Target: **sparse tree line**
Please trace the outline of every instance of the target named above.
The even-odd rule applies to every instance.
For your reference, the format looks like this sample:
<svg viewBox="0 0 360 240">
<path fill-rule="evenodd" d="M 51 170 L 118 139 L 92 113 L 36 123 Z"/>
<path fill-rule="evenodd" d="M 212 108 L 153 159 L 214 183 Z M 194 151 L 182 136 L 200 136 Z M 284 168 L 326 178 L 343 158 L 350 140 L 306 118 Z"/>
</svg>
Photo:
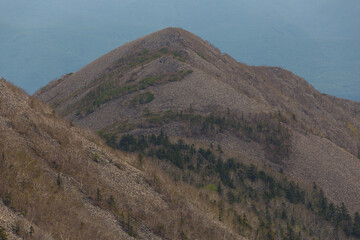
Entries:
<svg viewBox="0 0 360 240">
<path fill-rule="evenodd" d="M 213 146 L 207 149 L 197 148 L 192 144 L 187 144 L 182 140 L 172 143 L 166 135 L 162 133 L 158 135 L 149 135 L 135 136 L 127 134 L 118 138 L 114 135 L 104 135 L 108 145 L 127 152 L 138 152 L 145 156 L 158 159 L 172 164 L 183 171 L 182 179 L 197 186 L 204 186 L 215 183 L 211 189 L 224 198 L 230 205 L 243 203 L 248 201 L 255 202 L 253 211 L 258 218 L 259 226 L 252 226 L 247 219 L 247 214 L 242 215 L 234 211 L 233 216 L 233 227 L 242 233 L 257 231 L 264 239 L 274 239 L 279 236 L 283 239 L 303 239 L 305 231 L 309 236 L 316 235 L 314 230 L 308 229 L 300 231 L 296 230 L 295 226 L 301 224 L 302 219 L 290 214 L 284 205 L 274 211 L 269 208 L 272 201 L 281 201 L 286 204 L 301 205 L 314 215 L 330 224 L 339 231 L 343 231 L 345 235 L 360 238 L 360 220 L 358 212 L 352 218 L 344 204 L 336 206 L 328 201 L 321 189 L 314 185 L 312 192 L 307 192 L 294 182 L 283 177 L 279 179 L 264 171 L 259 169 L 253 164 L 247 165 L 233 158 L 223 159 L 221 146 Z M 279 221 L 286 222 L 286 228 L 278 228 L 275 223 Z M 219 203 L 219 219 L 223 218 L 224 207 Z M 266 206 L 265 212 L 261 213 L 262 206 Z M 197 181 L 195 176 L 199 176 Z"/>
<path fill-rule="evenodd" d="M 206 116 L 195 113 L 191 108 L 187 110 L 178 112 L 170 110 L 162 113 L 155 113 L 147 112 L 143 115 L 144 119 L 138 126 L 140 128 L 160 127 L 167 123 L 176 121 L 185 123 L 194 137 L 204 135 L 210 137 L 216 136 L 216 134 L 228 131 L 234 134 L 239 138 L 248 141 L 254 141 L 262 145 L 266 151 L 267 158 L 275 162 L 280 162 L 288 158 L 290 154 L 291 136 L 291 132 L 285 124 L 291 121 L 280 113 L 265 113 L 249 115 L 241 114 L 235 114 L 228 111 L 227 113 L 213 112 Z"/>
</svg>

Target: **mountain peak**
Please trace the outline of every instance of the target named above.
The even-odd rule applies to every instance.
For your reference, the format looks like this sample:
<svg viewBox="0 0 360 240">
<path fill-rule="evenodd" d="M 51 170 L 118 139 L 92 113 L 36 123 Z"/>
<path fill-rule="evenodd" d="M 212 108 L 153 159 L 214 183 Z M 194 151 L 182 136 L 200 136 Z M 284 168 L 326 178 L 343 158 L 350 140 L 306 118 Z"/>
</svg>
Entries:
<svg viewBox="0 0 360 240">
<path fill-rule="evenodd" d="M 181 28 L 173 27 L 168 27 L 166 28 L 165 28 L 150 34 L 146 36 L 143 37 L 147 38 L 145 37 L 150 36 L 160 35 L 170 37 L 176 38 L 180 38 L 183 37 L 180 35 L 187 33 L 191 33 Z"/>
<path fill-rule="evenodd" d="M 353 185 L 360 176 L 355 166 L 358 161 L 359 145 L 358 131 L 360 124 L 357 111 L 358 105 L 348 101 L 343 101 L 321 94 L 303 79 L 288 71 L 277 67 L 253 67 L 238 62 L 195 35 L 185 30 L 177 28 L 167 28 L 128 43 L 108 53 L 76 72 L 51 83 L 36 93 L 35 96 L 53 105 L 60 114 L 80 126 L 118 136 L 125 133 L 144 134 L 158 134 L 162 132 L 171 136 L 193 139 L 199 141 L 198 137 L 210 126 L 193 126 L 183 117 L 198 116 L 198 120 L 208 116 L 222 116 L 229 121 L 240 118 L 246 122 L 239 125 L 265 120 L 258 127 L 248 126 L 251 132 L 261 132 L 263 124 L 275 124 L 264 128 L 277 129 L 266 142 L 268 135 L 262 135 L 255 139 L 256 144 L 250 145 L 236 134 L 232 134 L 233 129 L 222 130 L 220 136 L 203 136 L 207 141 L 216 143 L 258 160 L 271 159 L 278 164 L 283 163 L 285 168 L 296 176 L 318 182 L 324 189 L 329 198 L 335 202 L 346 202 L 351 209 L 360 210 L 359 206 L 353 204 L 353 196 L 360 198 L 360 190 Z M 333 171 L 341 167 L 349 173 L 344 177 L 328 185 L 329 178 L 315 173 L 328 168 L 328 161 L 332 161 Z M 319 160 L 316 164 L 312 161 L 319 148 L 334 149 L 333 158 L 324 153 L 315 157 Z M 342 166 L 337 166 L 337 159 L 345 159 Z M 344 194 L 334 194 L 345 189 Z M 283 125 L 287 130 L 281 131 Z M 224 138 L 233 140 L 226 142 Z M 315 169 L 310 172 L 305 169 Z"/>
<path fill-rule="evenodd" d="M 138 51 L 145 49 L 152 51 L 156 51 L 162 48 L 167 48 L 170 50 L 178 50 L 191 49 L 195 52 L 206 54 L 209 52 L 217 53 L 216 54 L 219 58 L 221 55 L 220 51 L 213 46 L 208 42 L 204 40 L 192 33 L 188 31 L 181 28 L 169 27 L 145 36 L 129 43 L 128 44 Z M 120 47 L 121 48 L 127 45 L 126 43 L 125 45 Z"/>
<path fill-rule="evenodd" d="M 138 50 L 148 49 L 149 51 L 156 50 L 159 48 L 166 47 L 179 47 L 179 45 L 177 45 L 185 42 L 185 38 L 183 34 L 186 31 L 179 28 L 175 28 L 169 27 L 142 37 L 134 41 L 129 43 L 131 45 L 138 48 Z"/>
<path fill-rule="evenodd" d="M 34 94 L 44 101 L 54 103 L 60 98 L 65 98 L 70 95 L 75 91 L 89 84 L 102 74 L 110 69 L 116 68 L 117 63 L 122 59 L 139 54 L 148 53 L 155 55 L 160 52 L 161 55 L 176 55 L 176 59 L 182 62 L 187 58 L 191 64 L 198 64 L 202 62 L 206 65 L 205 60 L 209 61 L 213 59 L 218 60 L 216 59 L 222 58 L 220 51 L 212 46 L 212 45 L 193 34 L 183 29 L 170 27 L 145 36 L 131 42 L 125 44 L 113 50 L 92 62 L 74 74 L 69 74 L 51 83 Z"/>
</svg>

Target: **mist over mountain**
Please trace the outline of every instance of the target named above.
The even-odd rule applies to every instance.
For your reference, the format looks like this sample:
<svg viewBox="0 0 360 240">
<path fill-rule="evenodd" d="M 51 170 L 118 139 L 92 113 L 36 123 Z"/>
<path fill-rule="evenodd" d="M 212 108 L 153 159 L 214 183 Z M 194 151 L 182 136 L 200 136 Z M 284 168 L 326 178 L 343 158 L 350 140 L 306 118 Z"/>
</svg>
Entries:
<svg viewBox="0 0 360 240">
<path fill-rule="evenodd" d="M 360 21 L 358 14 L 360 7 L 358 1 L 350 0 L 345 3 L 339 0 L 311 2 L 294 0 L 290 1 L 224 1 L 220 3 L 216 1 L 168 1 L 160 0 L 148 2 L 143 0 L 123 1 L 84 1 L 80 0 L 59 2 L 38 0 L 32 1 L 15 1 L 3 0 L 0 4 L 0 53 L 0 75 L 19 85 L 31 94 L 51 80 L 69 72 L 73 72 L 108 51 L 124 43 L 168 26 L 178 26 L 187 29 L 208 40 L 223 51 L 230 53 L 237 60 L 252 65 L 268 65 L 285 67 L 305 79 L 322 92 L 356 100 L 360 100 L 360 48 L 359 43 L 360 31 L 357 26 Z"/>
</svg>

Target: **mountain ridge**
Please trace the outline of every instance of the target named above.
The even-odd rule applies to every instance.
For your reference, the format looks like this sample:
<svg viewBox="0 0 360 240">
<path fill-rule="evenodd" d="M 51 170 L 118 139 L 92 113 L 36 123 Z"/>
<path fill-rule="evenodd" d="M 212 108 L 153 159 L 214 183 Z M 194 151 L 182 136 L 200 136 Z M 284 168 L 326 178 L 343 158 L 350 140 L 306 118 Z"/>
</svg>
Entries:
<svg viewBox="0 0 360 240">
<path fill-rule="evenodd" d="M 235 115 L 256 116 L 260 114 L 279 115 L 281 125 L 291 129 L 297 137 L 311 135 L 330 140 L 339 149 L 335 155 L 342 155 L 343 149 L 353 155 L 349 169 L 355 171 L 349 175 L 359 177 L 355 170 L 358 166 L 359 149 L 360 145 L 358 130 L 360 127 L 359 116 L 360 103 L 321 94 L 305 81 L 288 71 L 277 67 L 253 67 L 237 62 L 228 55 L 224 54 L 207 42 L 184 30 L 175 28 L 167 28 L 124 45 L 99 58 L 78 72 L 51 83 L 46 87 L 38 91 L 34 96 L 54 106 L 58 112 L 78 125 L 107 133 L 117 131 L 116 126 L 127 125 L 139 130 L 137 135 L 143 131 L 160 133 L 161 125 L 155 127 L 142 127 L 142 122 L 147 121 L 146 111 L 156 114 L 168 111 L 180 112 L 190 110 L 204 116 L 217 111 L 220 115 L 230 111 Z M 326 179 L 321 181 L 325 192 L 331 200 L 340 204 L 347 194 L 360 197 L 359 187 L 347 186 L 349 182 L 344 175 L 341 181 L 341 188 L 347 189 L 345 195 L 333 194 L 339 191 L 337 185 L 326 183 Z M 288 171 L 301 178 L 304 166 L 292 164 L 300 161 L 290 159 L 290 162 L 284 161 Z M 310 139 L 305 145 L 295 147 L 298 137 L 290 143 L 291 148 L 307 152 L 317 152 L 312 148 Z M 352 201 L 350 196 L 346 201 L 353 210 L 360 211 L 360 206 Z M 137 98 L 146 96 L 153 96 L 144 102 L 131 104 Z M 317 182 L 317 175 L 311 173 L 306 181 Z M 184 125 L 173 123 L 183 132 Z M 119 93 L 114 94 L 108 89 L 117 89 Z M 168 126 L 168 134 L 176 136 Z M 323 160 L 321 166 L 326 168 L 326 160 Z M 312 166 L 314 162 L 306 161 Z M 296 166 L 293 170 L 290 166 Z M 175 81 L 170 79 L 176 77 Z"/>
</svg>

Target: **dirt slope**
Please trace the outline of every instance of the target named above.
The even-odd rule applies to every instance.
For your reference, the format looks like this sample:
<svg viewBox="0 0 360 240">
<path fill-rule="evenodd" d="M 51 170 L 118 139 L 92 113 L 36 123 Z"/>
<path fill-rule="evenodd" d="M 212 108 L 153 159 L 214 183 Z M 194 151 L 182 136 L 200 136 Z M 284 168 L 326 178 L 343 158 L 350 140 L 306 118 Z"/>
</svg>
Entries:
<svg viewBox="0 0 360 240">
<path fill-rule="evenodd" d="M 59 113 L 79 126 L 107 133 L 114 133 L 120 135 L 126 132 L 151 134 L 163 131 L 171 136 L 178 136 L 222 144 L 236 153 L 256 152 L 267 147 L 260 143 L 252 150 L 244 149 L 245 143 L 231 132 L 226 134 L 228 139 L 233 138 L 233 142 L 223 142 L 220 137 L 198 136 L 187 133 L 185 125 L 169 120 L 164 121 L 163 112 L 190 112 L 204 116 L 214 113 L 221 114 L 230 113 L 237 116 L 257 116 L 261 114 L 277 114 L 282 126 L 288 128 L 293 136 L 290 145 L 291 153 L 283 159 L 278 161 L 275 167 L 282 168 L 297 177 L 299 181 L 316 182 L 322 187 L 329 198 L 337 203 L 344 202 L 350 207 L 351 211 L 360 211 L 358 184 L 360 177 L 359 147 L 360 143 L 360 103 L 321 94 L 304 80 L 286 70 L 275 67 L 253 67 L 237 62 L 227 54 L 223 54 L 209 43 L 184 30 L 175 28 L 167 28 L 124 45 L 99 58 L 77 72 L 52 82 L 37 92 L 34 96 L 54 106 Z M 256 161 L 263 161 L 273 164 L 256 153 L 248 156 Z M 338 174 L 339 163 L 345 169 L 351 174 Z M 155 114 L 160 119 L 154 119 Z M 328 148 L 334 150 L 329 153 Z"/>
<path fill-rule="evenodd" d="M 192 198 L 182 199 L 180 190 L 175 189 L 172 180 L 164 184 L 160 169 L 150 166 L 143 171 L 131 165 L 138 160 L 135 156 L 129 155 L 110 149 L 103 144 L 101 139 L 91 132 L 78 128 L 56 115 L 55 111 L 4 80 L 0 80 L 0 200 L 0 225 L 7 233 L 9 239 L 148 239 L 179 238 L 181 233 L 193 239 L 219 239 L 222 235 L 229 239 L 245 239 L 231 231 L 227 226 L 216 219 Z M 186 222 L 180 223 L 181 213 L 186 213 Z"/>
</svg>

